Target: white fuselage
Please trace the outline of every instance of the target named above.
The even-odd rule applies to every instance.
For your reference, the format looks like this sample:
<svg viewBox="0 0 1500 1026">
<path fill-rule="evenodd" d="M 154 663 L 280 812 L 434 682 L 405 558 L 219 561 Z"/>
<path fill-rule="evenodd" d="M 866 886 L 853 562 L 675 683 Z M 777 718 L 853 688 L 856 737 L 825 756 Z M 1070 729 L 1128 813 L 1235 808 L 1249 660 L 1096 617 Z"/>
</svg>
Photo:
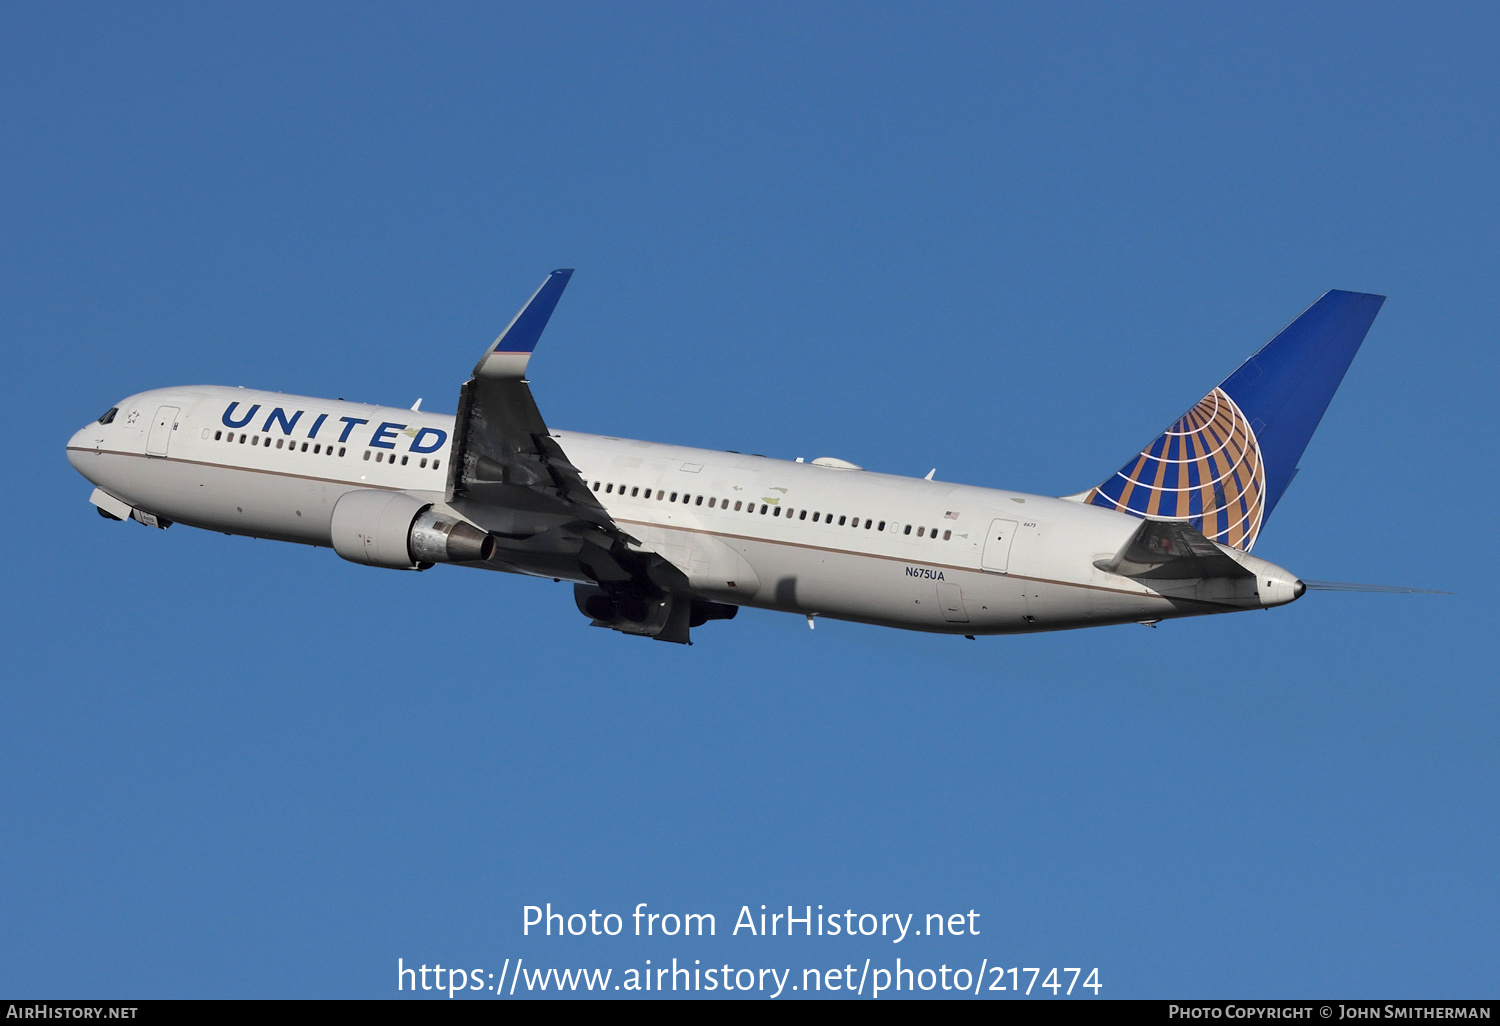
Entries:
<svg viewBox="0 0 1500 1026">
<path fill-rule="evenodd" d="M 619 527 L 686 573 L 695 595 L 716 601 L 919 630 L 965 634 L 1009 633 L 1139 621 L 1284 604 L 1294 598 L 1295 577 L 1237 549 L 1230 554 L 1257 575 L 1252 592 L 1218 601 L 1185 583 L 1165 589 L 1097 569 L 1094 562 L 1111 558 L 1141 525 L 1136 518 L 1076 501 L 729 453 L 555 430 L 551 433 Z M 118 501 L 174 522 L 227 533 L 329 546 L 333 508 L 343 494 L 358 489 L 402 491 L 442 506 L 446 489 L 453 416 L 236 388 L 195 386 L 149 391 L 123 400 L 112 423 L 80 429 L 68 443 L 68 459 L 84 476 Z"/>
</svg>

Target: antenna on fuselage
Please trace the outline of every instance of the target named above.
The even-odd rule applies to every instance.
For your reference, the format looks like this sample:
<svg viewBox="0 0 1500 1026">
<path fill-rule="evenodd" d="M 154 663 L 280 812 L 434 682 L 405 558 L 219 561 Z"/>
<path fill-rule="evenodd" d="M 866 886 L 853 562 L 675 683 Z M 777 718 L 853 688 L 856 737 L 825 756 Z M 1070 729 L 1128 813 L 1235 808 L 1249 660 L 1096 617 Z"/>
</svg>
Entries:
<svg viewBox="0 0 1500 1026">
<path fill-rule="evenodd" d="M 410 409 L 414 412 L 418 412 L 419 410 L 422 399 L 419 397 Z"/>
<path fill-rule="evenodd" d="M 936 468 L 934 466 L 924 478 L 923 480 L 932 481 L 935 473 Z"/>
</svg>

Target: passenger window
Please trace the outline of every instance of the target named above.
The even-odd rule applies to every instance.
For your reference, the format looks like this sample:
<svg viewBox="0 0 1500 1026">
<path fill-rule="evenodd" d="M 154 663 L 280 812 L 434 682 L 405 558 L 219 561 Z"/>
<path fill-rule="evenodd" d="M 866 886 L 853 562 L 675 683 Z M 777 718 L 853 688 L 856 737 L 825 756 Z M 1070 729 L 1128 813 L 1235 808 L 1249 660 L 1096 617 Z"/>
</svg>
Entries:
<svg viewBox="0 0 1500 1026">
<path fill-rule="evenodd" d="M 640 489 L 636 486 L 631 488 L 631 497 L 638 497 Z"/>
<path fill-rule="evenodd" d="M 846 522 L 847 516 L 841 515 L 838 520 L 838 525 L 843 527 Z"/>
<path fill-rule="evenodd" d="M 222 431 L 215 431 L 214 436 L 214 440 L 222 440 Z M 105 423 L 104 422 L 101 417 L 101 423 Z"/>
<path fill-rule="evenodd" d="M 409 456 L 403 455 L 401 459 L 401 465 L 404 466 L 408 465 Z"/>
<path fill-rule="evenodd" d="M 695 505 L 702 506 L 704 501 L 704 497 L 700 495 L 696 497 Z"/>
<path fill-rule="evenodd" d="M 903 533 L 909 536 L 912 532 L 912 525 L 909 524 L 905 526 Z"/>
<path fill-rule="evenodd" d="M 872 526 L 873 521 L 870 519 L 866 519 L 864 523 L 864 529 L 869 530 Z"/>
<path fill-rule="evenodd" d="M 736 501 L 734 507 L 734 511 L 740 511 L 742 508 L 742 501 Z"/>
<path fill-rule="evenodd" d="M 952 535 L 951 529 L 944 531 L 943 536 L 943 540 L 950 540 Z"/>
<path fill-rule="evenodd" d="M 247 435 L 242 433 L 239 437 L 239 444 L 245 444 L 247 439 Z"/>
<path fill-rule="evenodd" d="M 605 485 L 605 493 L 610 495 L 613 491 L 613 482 Z"/>
<path fill-rule="evenodd" d="M 812 519 L 814 523 L 819 522 L 820 518 L 820 512 L 815 510 L 812 515 Z"/>
<path fill-rule="evenodd" d="M 766 515 L 769 508 L 765 503 L 760 506 L 760 515 Z"/>
<path fill-rule="evenodd" d="M 596 492 L 600 491 L 601 483 L 597 481 L 592 485 L 592 490 Z"/>
<path fill-rule="evenodd" d="M 708 500 L 708 504 L 709 508 L 715 508 L 717 501 L 715 497 L 710 497 Z"/>
<path fill-rule="evenodd" d="M 371 457 L 371 453 L 368 449 L 364 453 L 363 458 L 365 461 L 369 461 Z M 315 454 L 318 450 L 316 445 L 314 450 Z"/>
<path fill-rule="evenodd" d="M 773 516 L 780 517 L 782 512 L 781 508 L 778 506 L 773 508 Z"/>
<path fill-rule="evenodd" d="M 340 447 L 338 451 L 338 456 L 343 457 L 346 451 L 344 447 Z M 332 448 L 330 445 L 329 451 L 328 449 L 329 454 L 332 454 Z"/>
<path fill-rule="evenodd" d="M 259 440 L 259 436 L 251 436 L 250 444 L 253 446 L 258 445 Z"/>
<path fill-rule="evenodd" d="M 807 510 L 803 509 L 799 511 L 798 519 L 804 521 L 807 519 Z"/>
<path fill-rule="evenodd" d="M 878 523 L 877 530 L 881 532 L 885 531 L 886 525 L 886 521 L 882 521 Z"/>
<path fill-rule="evenodd" d="M 438 469 L 440 464 L 440 460 L 434 460 L 432 465 L 433 469 Z"/>
<path fill-rule="evenodd" d="M 421 468 L 426 468 L 428 462 L 427 458 L 423 457 L 420 461 L 419 466 Z"/>
<path fill-rule="evenodd" d="M 305 452 L 307 451 L 309 447 L 307 442 L 301 443 L 300 451 Z"/>
</svg>

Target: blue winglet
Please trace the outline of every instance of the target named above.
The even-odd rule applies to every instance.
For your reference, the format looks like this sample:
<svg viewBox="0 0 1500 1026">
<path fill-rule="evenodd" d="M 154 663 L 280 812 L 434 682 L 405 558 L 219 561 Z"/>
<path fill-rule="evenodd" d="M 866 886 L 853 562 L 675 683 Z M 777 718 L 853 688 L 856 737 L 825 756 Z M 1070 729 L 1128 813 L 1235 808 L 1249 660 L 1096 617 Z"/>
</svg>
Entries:
<svg viewBox="0 0 1500 1026">
<path fill-rule="evenodd" d="M 573 269 L 560 269 L 552 272 L 480 359 L 473 372 L 476 378 L 500 379 L 520 379 L 524 377 L 529 359 L 559 300 L 562 293 L 573 273 Z"/>
<path fill-rule="evenodd" d="M 500 353 L 532 353 L 573 273 L 573 269 L 560 269 L 551 272 L 536 292 L 497 339 L 490 352 Z"/>
<path fill-rule="evenodd" d="M 1297 471 L 1297 463 L 1383 303 L 1384 296 L 1330 290 L 1105 483 L 1087 493 L 1084 501 L 1137 516 L 1186 521 L 1213 540 L 1248 551 Z"/>
</svg>

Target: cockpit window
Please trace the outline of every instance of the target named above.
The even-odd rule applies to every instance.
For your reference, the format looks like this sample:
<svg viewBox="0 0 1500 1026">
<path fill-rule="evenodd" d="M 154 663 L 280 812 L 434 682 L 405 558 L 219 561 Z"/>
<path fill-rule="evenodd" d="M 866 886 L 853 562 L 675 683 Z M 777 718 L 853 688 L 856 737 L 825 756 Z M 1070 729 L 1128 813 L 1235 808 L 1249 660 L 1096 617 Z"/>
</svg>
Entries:
<svg viewBox="0 0 1500 1026">
<path fill-rule="evenodd" d="M 118 407 L 112 407 L 98 419 L 98 424 L 105 425 L 112 423 L 118 411 Z"/>
</svg>

